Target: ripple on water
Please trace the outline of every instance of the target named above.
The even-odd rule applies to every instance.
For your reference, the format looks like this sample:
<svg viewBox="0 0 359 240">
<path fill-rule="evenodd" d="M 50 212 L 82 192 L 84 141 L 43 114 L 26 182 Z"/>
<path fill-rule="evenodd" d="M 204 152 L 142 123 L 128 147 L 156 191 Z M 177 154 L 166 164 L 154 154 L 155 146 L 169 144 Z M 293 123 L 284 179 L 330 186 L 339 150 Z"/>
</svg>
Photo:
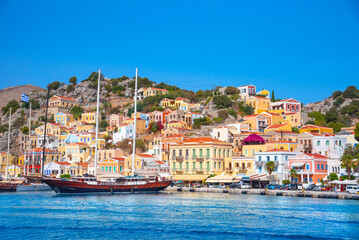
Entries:
<svg viewBox="0 0 359 240">
<path fill-rule="evenodd" d="M 349 201 L 333 199 L 322 199 L 266 196 L 205 193 L 146 194 L 95 196 L 57 196 L 52 193 L 17 193 L 13 194 L 0 194 L 0 229 L 2 238 L 40 239 L 44 238 L 61 239 L 110 239 L 114 238 L 139 239 L 234 239 L 354 239 L 359 235 L 359 203 L 355 201 Z"/>
</svg>

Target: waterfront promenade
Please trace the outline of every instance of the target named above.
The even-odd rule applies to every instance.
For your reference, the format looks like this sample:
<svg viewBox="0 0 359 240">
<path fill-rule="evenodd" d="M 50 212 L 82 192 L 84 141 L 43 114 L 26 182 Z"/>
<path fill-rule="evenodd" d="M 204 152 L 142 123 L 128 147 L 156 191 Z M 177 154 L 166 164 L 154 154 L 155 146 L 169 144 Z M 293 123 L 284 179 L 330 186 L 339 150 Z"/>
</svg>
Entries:
<svg viewBox="0 0 359 240">
<path fill-rule="evenodd" d="M 238 189 L 216 188 L 209 188 L 205 187 L 201 188 L 183 187 L 179 187 L 169 187 L 165 190 L 171 192 L 175 191 L 192 192 L 199 192 L 218 193 L 241 194 L 263 195 L 278 196 L 306 197 L 317 198 L 345 199 L 354 200 L 359 200 L 359 195 L 349 194 L 342 192 L 335 193 L 335 192 L 308 191 L 304 191 L 296 190 L 298 191 L 278 190 L 252 189 Z"/>
</svg>

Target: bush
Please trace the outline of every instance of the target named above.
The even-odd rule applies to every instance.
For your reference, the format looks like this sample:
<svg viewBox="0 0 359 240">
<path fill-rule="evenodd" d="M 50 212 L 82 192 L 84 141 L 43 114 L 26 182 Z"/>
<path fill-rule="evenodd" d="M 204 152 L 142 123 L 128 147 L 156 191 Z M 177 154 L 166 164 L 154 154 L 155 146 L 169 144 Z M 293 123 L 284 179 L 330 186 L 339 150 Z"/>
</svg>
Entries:
<svg viewBox="0 0 359 240">
<path fill-rule="evenodd" d="M 310 117 L 311 117 L 315 119 L 315 124 L 323 126 L 327 125 L 326 124 L 325 115 L 319 112 L 315 111 L 312 112 L 307 115 Z"/>
<path fill-rule="evenodd" d="M 334 106 L 336 106 L 337 107 L 341 105 L 345 100 L 345 98 L 341 96 L 340 96 L 338 97 L 337 97 L 334 103 L 333 102 Z"/>
<path fill-rule="evenodd" d="M 61 85 L 62 84 L 58 81 L 55 81 L 51 83 L 48 85 L 48 88 L 51 90 L 57 90 Z"/>
<path fill-rule="evenodd" d="M 200 118 L 194 119 L 194 123 L 193 128 L 197 128 L 196 129 L 200 128 L 201 125 L 208 125 L 212 124 L 211 120 L 207 117 L 202 117 L 204 118 Z"/>
<path fill-rule="evenodd" d="M 9 112 L 10 106 L 12 109 L 12 115 L 15 111 L 16 112 L 17 109 L 21 107 L 20 106 L 19 103 L 15 100 L 13 100 L 9 102 L 8 103 L 4 108 L 3 106 L 2 111 L 3 115 L 7 114 Z"/>
<path fill-rule="evenodd" d="M 238 94 L 239 93 L 239 89 L 235 87 L 227 87 L 225 91 L 226 94 L 231 95 Z"/>
<path fill-rule="evenodd" d="M 224 119 L 220 117 L 216 117 L 212 119 L 217 123 L 221 123 L 223 120 Z"/>
<path fill-rule="evenodd" d="M 228 108 L 228 114 L 236 118 L 237 120 L 237 113 L 234 109 L 230 108 L 229 110 Z"/>
<path fill-rule="evenodd" d="M 336 91 L 332 93 L 332 97 L 335 99 L 340 96 L 342 96 L 343 92 L 342 94 L 342 91 Z"/>
<path fill-rule="evenodd" d="M 71 175 L 69 174 L 64 174 L 60 175 L 60 178 L 65 178 L 70 179 L 71 177 Z"/>
<path fill-rule="evenodd" d="M 339 179 L 336 173 L 330 173 L 328 176 L 329 181 L 339 180 Z"/>
<path fill-rule="evenodd" d="M 76 105 L 72 107 L 70 111 L 70 112 L 74 117 L 75 119 L 80 117 L 84 111 L 84 109 L 80 106 Z"/>
<path fill-rule="evenodd" d="M 328 127 L 333 128 L 334 133 L 336 133 L 340 131 L 343 126 L 344 128 L 344 124 L 340 122 L 329 122 L 328 125 Z"/>
<path fill-rule="evenodd" d="M 221 120 L 225 120 L 228 116 L 228 111 L 226 110 L 222 110 L 218 111 L 218 117 L 221 118 L 223 119 Z"/>
<path fill-rule="evenodd" d="M 27 126 L 23 126 L 25 127 L 21 128 L 21 131 L 22 133 L 27 135 L 29 132 L 29 127 Z"/>
<path fill-rule="evenodd" d="M 339 113 L 337 109 L 333 107 L 325 113 L 325 120 L 328 124 L 330 122 L 334 122 L 338 121 L 339 117 Z"/>
<path fill-rule="evenodd" d="M 346 98 L 354 98 L 359 97 L 359 90 L 354 86 L 349 86 L 343 93 L 343 97 Z"/>
<path fill-rule="evenodd" d="M 71 84 L 69 85 L 68 85 L 66 90 L 67 92 L 68 93 L 69 93 L 75 90 L 75 86 Z"/>
<path fill-rule="evenodd" d="M 69 81 L 71 84 L 76 85 L 77 83 L 77 78 L 78 77 L 74 76 L 70 78 Z"/>
<path fill-rule="evenodd" d="M 222 109 L 230 107 L 232 105 L 232 101 L 225 95 L 221 95 L 223 96 L 216 96 L 213 98 L 213 102 L 216 106 L 217 109 Z"/>
<path fill-rule="evenodd" d="M 284 185 L 292 183 L 290 181 L 290 180 L 286 179 L 282 181 L 283 186 Z"/>
</svg>

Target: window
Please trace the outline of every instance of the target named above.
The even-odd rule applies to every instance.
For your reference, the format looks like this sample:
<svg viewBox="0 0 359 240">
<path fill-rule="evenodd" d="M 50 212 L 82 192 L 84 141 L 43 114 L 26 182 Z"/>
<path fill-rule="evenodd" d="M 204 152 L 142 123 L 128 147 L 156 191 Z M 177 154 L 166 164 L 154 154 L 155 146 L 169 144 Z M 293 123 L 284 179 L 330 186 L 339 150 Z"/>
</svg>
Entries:
<svg viewBox="0 0 359 240">
<path fill-rule="evenodd" d="M 208 162 L 206 163 L 207 167 L 206 165 L 207 171 L 210 171 L 210 162 Z"/>
<path fill-rule="evenodd" d="M 219 157 L 221 157 L 221 149 L 219 149 Z"/>
<path fill-rule="evenodd" d="M 267 156 L 267 161 L 270 161 L 270 156 Z"/>
<path fill-rule="evenodd" d="M 219 170 L 221 170 L 221 162 L 219 162 L 218 165 Z"/>
<path fill-rule="evenodd" d="M 197 170 L 196 169 L 196 162 L 193 162 L 192 167 L 193 165 L 193 171 Z"/>
<path fill-rule="evenodd" d="M 176 155 L 176 150 L 173 150 L 173 154 L 172 154 L 174 158 Z"/>
<path fill-rule="evenodd" d="M 179 165 L 180 170 L 182 170 L 182 162 L 180 162 Z"/>
<path fill-rule="evenodd" d="M 179 150 L 179 156 L 182 156 L 182 150 Z"/>
<path fill-rule="evenodd" d="M 111 173 L 112 168 L 113 167 L 109 166 L 109 170 Z"/>
<path fill-rule="evenodd" d="M 214 162 L 214 169 L 217 169 L 217 162 Z"/>
<path fill-rule="evenodd" d="M 322 163 L 321 168 L 323 171 L 324 169 L 324 165 Z"/>
<path fill-rule="evenodd" d="M 106 165 L 105 170 L 106 171 L 108 171 L 108 167 Z"/>
<path fill-rule="evenodd" d="M 252 156 L 254 156 L 255 152 L 254 148 L 253 150 L 252 148 Z"/>
<path fill-rule="evenodd" d="M 261 155 L 260 157 L 259 155 L 258 160 L 261 161 L 262 159 Z"/>
<path fill-rule="evenodd" d="M 116 167 L 114 165 L 113 170 L 113 172 L 116 172 Z"/>
<path fill-rule="evenodd" d="M 214 157 L 218 156 L 217 155 L 217 149 L 214 149 Z"/>
<path fill-rule="evenodd" d="M 189 171 L 189 162 L 186 162 L 186 171 Z"/>
<path fill-rule="evenodd" d="M 245 153 L 244 155 L 247 156 L 248 154 L 248 150 L 246 148 Z"/>
<path fill-rule="evenodd" d="M 173 171 L 177 170 L 176 169 L 176 164 L 177 163 L 173 162 Z"/>
<path fill-rule="evenodd" d="M 318 139 L 317 144 L 317 146 L 320 146 L 320 141 Z"/>
<path fill-rule="evenodd" d="M 201 149 L 199 150 L 200 154 L 199 152 L 200 156 L 201 159 L 203 156 L 203 150 Z"/>
<path fill-rule="evenodd" d="M 329 140 L 326 140 L 326 146 L 329 146 Z"/>
<path fill-rule="evenodd" d="M 277 161 L 278 161 L 278 157 L 276 156 L 274 156 L 274 160 Z"/>
<path fill-rule="evenodd" d="M 186 157 L 190 156 L 189 155 L 189 151 L 190 150 L 186 149 Z"/>
<path fill-rule="evenodd" d="M 230 157 L 230 150 L 227 150 L 227 157 Z"/>
<path fill-rule="evenodd" d="M 206 152 L 207 158 L 210 158 L 210 149 L 206 149 Z"/>
<path fill-rule="evenodd" d="M 193 151 L 193 155 L 192 155 L 194 159 L 196 155 L 196 149 L 193 149 L 192 153 Z"/>
<path fill-rule="evenodd" d="M 328 166 L 326 164 L 325 167 L 326 165 L 326 170 L 328 170 Z"/>
<path fill-rule="evenodd" d="M 203 168 L 203 162 L 200 162 L 200 169 L 202 172 Z"/>
<path fill-rule="evenodd" d="M 321 165 L 317 164 L 317 170 L 320 170 L 320 166 Z"/>
</svg>

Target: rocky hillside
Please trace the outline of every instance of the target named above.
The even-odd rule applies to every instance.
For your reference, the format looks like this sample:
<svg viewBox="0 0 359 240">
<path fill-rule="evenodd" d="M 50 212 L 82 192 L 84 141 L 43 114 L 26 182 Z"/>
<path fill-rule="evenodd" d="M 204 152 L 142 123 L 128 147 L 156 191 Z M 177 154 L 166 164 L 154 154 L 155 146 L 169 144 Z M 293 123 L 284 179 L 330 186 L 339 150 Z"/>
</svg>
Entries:
<svg viewBox="0 0 359 240">
<path fill-rule="evenodd" d="M 21 94 L 24 93 L 28 95 L 32 92 L 40 92 L 44 91 L 44 89 L 40 87 L 35 86 L 30 84 L 26 85 L 22 85 L 14 87 L 10 87 L 3 89 L 0 90 L 0 109 L 5 106 L 6 106 L 6 104 L 12 100 L 17 100 L 18 102 L 21 98 Z"/>
</svg>

